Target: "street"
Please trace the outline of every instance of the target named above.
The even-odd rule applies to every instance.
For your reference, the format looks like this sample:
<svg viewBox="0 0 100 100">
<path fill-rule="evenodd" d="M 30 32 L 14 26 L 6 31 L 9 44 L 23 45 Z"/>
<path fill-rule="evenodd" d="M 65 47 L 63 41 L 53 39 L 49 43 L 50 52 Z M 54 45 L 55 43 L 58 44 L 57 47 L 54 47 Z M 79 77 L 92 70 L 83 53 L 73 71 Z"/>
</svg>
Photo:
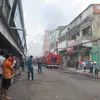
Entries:
<svg viewBox="0 0 100 100">
<path fill-rule="evenodd" d="M 83 76 L 70 74 L 64 73 L 62 71 L 58 71 L 54 69 L 55 70 L 47 69 L 43 68 L 43 74 L 38 74 L 37 71 L 35 73 L 35 81 L 27 81 L 27 73 L 22 73 L 22 77 L 20 81 L 17 83 L 11 86 L 10 92 L 9 94 L 13 99 L 14 100 L 100 100 L 100 82 L 99 80 L 86 77 Z M 37 70 L 36 68 L 34 69 Z"/>
</svg>

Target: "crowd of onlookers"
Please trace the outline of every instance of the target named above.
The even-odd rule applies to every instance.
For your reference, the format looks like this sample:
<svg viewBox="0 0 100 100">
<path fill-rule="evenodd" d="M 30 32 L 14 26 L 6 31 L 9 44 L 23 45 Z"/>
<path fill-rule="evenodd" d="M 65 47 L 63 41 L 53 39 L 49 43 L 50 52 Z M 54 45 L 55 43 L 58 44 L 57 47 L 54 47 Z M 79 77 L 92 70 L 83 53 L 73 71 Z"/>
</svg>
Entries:
<svg viewBox="0 0 100 100">
<path fill-rule="evenodd" d="M 10 100 L 13 98 L 9 97 L 8 96 L 8 91 L 11 85 L 12 79 L 14 78 L 12 78 L 14 74 L 20 70 L 21 73 L 22 71 L 25 72 L 25 67 L 27 68 L 28 72 L 28 80 L 30 79 L 30 75 L 33 81 L 34 79 L 34 75 L 33 60 L 33 56 L 31 56 L 27 59 L 23 58 L 24 57 L 18 58 L 14 56 L 10 56 L 12 55 L 6 52 L 0 51 L 0 98 L 2 98 L 6 100 Z M 38 69 L 38 73 L 42 73 L 42 63 L 40 59 L 38 57 L 37 61 Z"/>
<path fill-rule="evenodd" d="M 76 68 L 76 70 L 85 70 L 83 71 L 89 70 L 90 74 L 91 73 L 95 72 L 95 75 L 99 75 L 98 74 L 99 69 L 98 71 L 98 65 L 96 61 L 92 61 L 88 60 L 86 61 L 78 60 L 80 61 L 76 60 L 74 62 L 68 61 L 67 64 L 68 67 Z"/>
<path fill-rule="evenodd" d="M 0 51 L 0 98 L 3 98 L 5 100 L 10 100 L 13 98 L 8 97 L 8 91 L 10 87 L 12 79 L 12 74 L 16 73 L 17 70 L 19 70 L 19 66 L 23 66 L 22 65 L 23 60 L 18 60 L 20 59 L 16 57 L 11 55 L 11 54 L 8 53 L 3 51 Z M 24 68 L 23 69 L 24 71 Z"/>
</svg>

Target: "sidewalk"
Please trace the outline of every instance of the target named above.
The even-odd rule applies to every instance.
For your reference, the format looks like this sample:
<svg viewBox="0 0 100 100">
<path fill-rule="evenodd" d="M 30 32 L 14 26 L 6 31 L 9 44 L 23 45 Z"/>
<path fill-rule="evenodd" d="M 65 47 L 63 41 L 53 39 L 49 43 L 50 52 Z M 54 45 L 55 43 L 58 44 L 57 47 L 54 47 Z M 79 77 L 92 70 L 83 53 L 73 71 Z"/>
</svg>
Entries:
<svg viewBox="0 0 100 100">
<path fill-rule="evenodd" d="M 63 72 L 67 73 L 72 74 L 82 75 L 88 77 L 99 79 L 100 79 L 100 71 L 97 77 L 94 73 L 89 73 L 89 70 L 86 70 L 84 73 L 84 70 L 77 70 L 74 68 L 65 68 L 62 70 L 66 70 Z"/>
</svg>

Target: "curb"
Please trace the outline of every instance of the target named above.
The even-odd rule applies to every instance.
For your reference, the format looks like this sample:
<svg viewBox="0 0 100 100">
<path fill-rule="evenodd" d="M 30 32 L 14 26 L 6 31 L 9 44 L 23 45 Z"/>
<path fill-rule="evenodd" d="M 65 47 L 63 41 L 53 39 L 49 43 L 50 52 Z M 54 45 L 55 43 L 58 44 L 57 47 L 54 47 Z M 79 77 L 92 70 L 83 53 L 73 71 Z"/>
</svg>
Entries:
<svg viewBox="0 0 100 100">
<path fill-rule="evenodd" d="M 67 70 L 65 71 L 64 72 L 64 73 L 73 74 L 80 75 L 92 78 L 99 79 L 100 79 L 100 77 L 94 75 L 90 75 L 86 73 L 81 73 L 73 71 Z"/>
</svg>

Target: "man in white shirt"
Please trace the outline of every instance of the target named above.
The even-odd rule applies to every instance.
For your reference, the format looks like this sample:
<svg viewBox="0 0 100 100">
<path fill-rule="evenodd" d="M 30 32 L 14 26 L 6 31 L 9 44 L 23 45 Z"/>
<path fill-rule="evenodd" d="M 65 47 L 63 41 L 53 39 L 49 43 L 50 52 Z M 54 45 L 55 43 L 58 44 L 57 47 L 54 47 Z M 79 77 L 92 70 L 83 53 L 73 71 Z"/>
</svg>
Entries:
<svg viewBox="0 0 100 100">
<path fill-rule="evenodd" d="M 0 81 L 1 83 L 3 71 L 2 68 L 3 61 L 6 59 L 3 57 L 4 53 L 2 52 L 0 52 Z"/>
</svg>

